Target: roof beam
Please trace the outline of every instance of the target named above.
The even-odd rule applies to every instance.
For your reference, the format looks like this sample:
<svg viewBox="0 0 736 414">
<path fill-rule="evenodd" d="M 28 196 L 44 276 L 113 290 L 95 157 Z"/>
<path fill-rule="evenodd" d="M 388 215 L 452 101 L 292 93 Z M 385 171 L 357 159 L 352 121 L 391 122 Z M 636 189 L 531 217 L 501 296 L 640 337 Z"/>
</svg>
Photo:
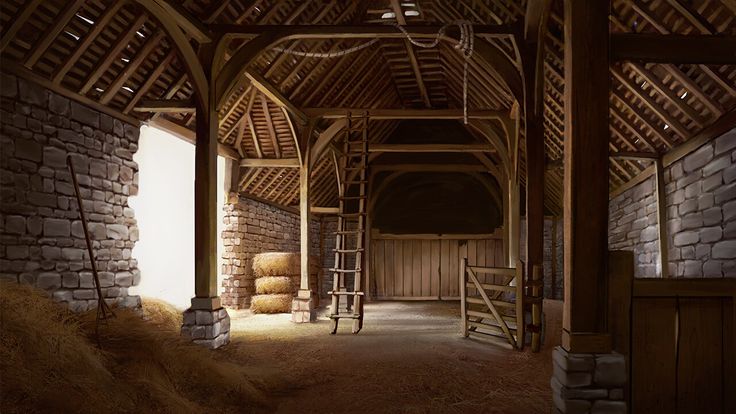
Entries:
<svg viewBox="0 0 736 414">
<path fill-rule="evenodd" d="M 404 39 L 404 44 L 407 54 L 410 63 L 416 79 L 420 94 L 424 103 L 427 108 L 431 108 L 431 103 L 422 75 L 412 44 L 408 39 Z M 391 6 L 398 24 L 402 26 L 406 26 L 406 21 L 403 14 L 399 0 L 391 0 Z"/>
<path fill-rule="evenodd" d="M 176 22 L 181 29 L 195 39 L 199 43 L 210 43 L 212 40 L 210 34 L 205 25 L 203 25 L 199 19 L 193 16 L 183 7 L 179 4 L 166 0 L 155 0 L 155 2 L 165 10 Z"/>
<path fill-rule="evenodd" d="M 310 117 L 319 117 L 325 119 L 342 119 L 346 118 L 348 113 L 357 114 L 367 113 L 368 117 L 372 120 L 392 120 L 415 119 L 447 119 L 458 120 L 463 119 L 463 109 L 373 109 L 367 108 L 363 109 L 357 108 L 305 108 L 303 112 Z M 508 112 L 491 110 L 468 110 L 468 119 L 502 119 L 508 117 Z"/>
<path fill-rule="evenodd" d="M 39 42 L 32 47 L 31 52 L 24 64 L 29 69 L 33 67 L 52 43 L 66 26 L 86 0 L 77 0 L 72 3 L 67 4 L 65 8 L 63 8 L 59 15 L 55 16 L 53 26 L 45 31 Z"/>
<path fill-rule="evenodd" d="M 405 35 L 398 29 L 391 25 L 245 25 L 215 24 L 209 26 L 212 32 L 226 34 L 233 36 L 250 37 L 266 33 L 281 32 L 286 36 L 282 40 L 291 40 L 308 38 L 313 39 L 332 39 L 363 38 L 367 39 L 382 38 L 404 39 Z M 473 25 L 473 32 L 476 36 L 493 37 L 504 37 L 516 34 L 517 30 L 515 25 Z M 435 38 L 442 25 L 407 25 L 403 28 L 414 38 Z M 446 37 L 458 39 L 460 33 L 458 28 L 452 26 L 445 29 Z"/>
<path fill-rule="evenodd" d="M 307 115 L 302 111 L 288 99 L 275 87 L 261 75 L 253 70 L 246 70 L 245 75 L 251 82 L 255 88 L 256 88 L 269 98 L 273 102 L 289 111 L 293 115 L 298 118 L 302 122 L 306 122 L 308 119 Z"/>
<path fill-rule="evenodd" d="M 390 152 L 413 153 L 464 153 L 487 152 L 496 152 L 495 148 L 489 144 L 481 144 L 469 143 L 467 144 L 373 144 L 368 146 L 368 152 L 373 153 Z"/>
<path fill-rule="evenodd" d="M 614 158 L 623 159 L 637 160 L 648 159 L 658 159 L 659 157 L 658 153 L 648 152 L 637 152 L 623 151 L 614 152 L 610 153 L 610 157 Z"/>
<path fill-rule="evenodd" d="M 186 113 L 195 112 L 195 107 L 193 102 L 190 98 L 185 100 L 144 100 L 138 105 L 133 108 L 134 111 L 139 112 L 150 112 L 173 113 Z"/>
<path fill-rule="evenodd" d="M 690 63 L 713 64 L 736 64 L 736 36 L 708 35 L 670 35 L 622 33 L 613 33 L 611 37 L 611 48 L 612 60 L 625 60 L 658 63 Z"/>
<path fill-rule="evenodd" d="M 13 17 L 11 26 L 6 29 L 4 34 L 0 40 L 0 51 L 3 51 L 13 40 L 18 32 L 31 16 L 42 1 L 43 0 L 31 0 L 29 3 L 23 6 L 17 15 Z"/>
<path fill-rule="evenodd" d="M 243 167 L 262 168 L 266 167 L 275 168 L 299 168 L 300 164 L 299 159 L 295 158 L 269 159 L 255 158 L 246 158 L 240 160 L 240 166 Z"/>
<path fill-rule="evenodd" d="M 487 173 L 488 169 L 484 165 L 462 164 L 375 164 L 371 166 L 372 173 L 391 171 L 414 172 L 466 172 Z"/>
<path fill-rule="evenodd" d="M 195 132 L 181 125 L 163 118 L 160 118 L 146 122 L 149 126 L 164 130 L 181 139 L 194 145 L 196 144 L 196 136 Z M 233 149 L 218 142 L 218 155 L 227 158 L 238 161 L 240 159 L 239 154 Z"/>
<path fill-rule="evenodd" d="M 273 122 L 266 98 L 262 93 L 260 97 L 262 108 L 266 121 L 270 137 L 272 142 L 273 148 L 277 158 L 281 158 L 281 150 L 279 145 L 278 138 L 276 131 L 274 127 Z"/>
</svg>

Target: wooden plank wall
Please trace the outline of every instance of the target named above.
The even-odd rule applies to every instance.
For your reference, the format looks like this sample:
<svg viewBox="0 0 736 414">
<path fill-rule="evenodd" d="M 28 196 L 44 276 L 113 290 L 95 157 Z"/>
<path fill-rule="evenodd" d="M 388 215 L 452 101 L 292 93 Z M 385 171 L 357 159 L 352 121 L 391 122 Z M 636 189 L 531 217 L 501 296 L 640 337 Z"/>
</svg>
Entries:
<svg viewBox="0 0 736 414">
<path fill-rule="evenodd" d="M 399 299 L 404 300 L 459 300 L 459 263 L 461 258 L 467 257 L 469 263 L 479 266 L 505 266 L 503 251 L 503 241 L 499 238 L 477 239 L 466 240 L 460 239 L 434 239 L 402 237 L 403 238 L 373 238 L 371 248 L 371 285 L 374 290 L 372 297 L 379 300 Z"/>
<path fill-rule="evenodd" d="M 633 413 L 675 412 L 686 413 L 736 413 L 736 358 L 734 344 L 734 320 L 736 316 L 733 298 L 727 297 L 635 297 L 632 301 L 631 351 L 632 373 L 631 407 Z M 679 348 L 677 339 L 679 334 Z"/>
</svg>

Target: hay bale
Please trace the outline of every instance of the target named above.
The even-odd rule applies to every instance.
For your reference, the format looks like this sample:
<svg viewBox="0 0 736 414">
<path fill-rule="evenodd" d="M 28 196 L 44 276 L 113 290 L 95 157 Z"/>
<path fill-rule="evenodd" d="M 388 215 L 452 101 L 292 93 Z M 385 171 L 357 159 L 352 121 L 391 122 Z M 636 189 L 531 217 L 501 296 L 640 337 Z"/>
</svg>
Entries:
<svg viewBox="0 0 736 414">
<path fill-rule="evenodd" d="M 287 313 L 291 312 L 291 307 L 293 298 L 293 294 L 270 294 L 266 295 L 256 295 L 251 298 L 251 304 L 250 308 L 253 313 L 265 313 L 269 314 L 278 313 Z"/>
<path fill-rule="evenodd" d="M 294 291 L 294 286 L 292 282 L 292 278 L 287 276 L 282 277 L 272 276 L 262 277 L 255 280 L 255 290 L 258 295 L 266 294 L 293 293 Z"/>
<path fill-rule="evenodd" d="M 296 275 L 300 274 L 300 255 L 297 253 L 273 252 L 256 254 L 253 259 L 253 271 L 256 278 L 268 276 L 281 276 Z"/>
</svg>

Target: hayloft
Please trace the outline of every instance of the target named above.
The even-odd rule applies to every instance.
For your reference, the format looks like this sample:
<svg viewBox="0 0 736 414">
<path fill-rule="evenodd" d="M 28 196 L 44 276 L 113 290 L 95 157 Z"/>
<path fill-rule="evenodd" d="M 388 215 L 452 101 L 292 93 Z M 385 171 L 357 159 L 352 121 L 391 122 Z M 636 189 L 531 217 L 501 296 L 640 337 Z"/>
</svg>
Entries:
<svg viewBox="0 0 736 414">
<path fill-rule="evenodd" d="M 1 279 L 40 290 L 13 287 L 2 298 L 3 314 L 13 318 L 3 336 L 3 372 L 21 376 L 19 366 L 54 341 L 32 349 L 12 344 L 34 343 L 19 327 L 34 319 L 14 309 L 25 303 L 50 316 L 28 333 L 59 332 L 88 349 L 112 347 L 112 354 L 89 352 L 87 363 L 108 381 L 122 380 L 133 393 L 108 397 L 123 406 L 167 411 L 238 411 L 231 401 L 219 406 L 217 393 L 189 392 L 196 383 L 166 382 L 147 395 L 133 368 L 154 364 L 163 353 L 131 353 L 131 366 L 116 366 L 110 355 L 125 359 L 126 340 L 138 346 L 160 334 L 179 354 L 191 348 L 215 376 L 211 384 L 231 384 L 243 411 L 488 412 L 647 413 L 736 411 L 736 333 L 736 2 L 732 0 L 420 0 L 310 1 L 272 0 L 7 0 L 0 5 L 0 143 Z M 36 390 L 28 376 L 25 383 L 2 379 L 3 412 L 53 411 L 59 396 Z M 98 406 L 60 402 L 58 410 L 95 412 Z M 268 381 L 245 373 L 265 366 L 274 371 Z"/>
</svg>

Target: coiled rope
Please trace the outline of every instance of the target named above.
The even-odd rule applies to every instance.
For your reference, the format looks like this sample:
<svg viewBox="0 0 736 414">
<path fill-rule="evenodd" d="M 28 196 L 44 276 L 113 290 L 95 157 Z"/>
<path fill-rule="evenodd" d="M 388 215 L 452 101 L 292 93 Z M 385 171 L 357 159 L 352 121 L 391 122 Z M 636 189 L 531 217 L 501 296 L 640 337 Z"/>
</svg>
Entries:
<svg viewBox="0 0 736 414">
<path fill-rule="evenodd" d="M 400 30 L 411 44 L 421 48 L 432 48 L 437 47 L 440 41 L 445 35 L 447 28 L 451 26 L 458 26 L 460 33 L 460 38 L 453 47 L 460 52 L 464 59 L 463 70 L 463 117 L 466 125 L 468 121 L 467 98 L 468 92 L 468 64 L 473 54 L 474 46 L 474 36 L 472 23 L 465 20 L 456 20 L 442 26 L 437 33 L 434 39 L 428 42 L 422 42 L 413 38 L 409 32 L 402 26 L 397 23 L 393 23 L 395 27 Z M 362 50 L 375 44 L 380 40 L 377 38 L 364 43 L 345 49 L 328 52 L 305 52 L 279 47 L 272 48 L 279 52 L 302 57 L 317 58 L 332 58 L 344 56 Z"/>
</svg>

